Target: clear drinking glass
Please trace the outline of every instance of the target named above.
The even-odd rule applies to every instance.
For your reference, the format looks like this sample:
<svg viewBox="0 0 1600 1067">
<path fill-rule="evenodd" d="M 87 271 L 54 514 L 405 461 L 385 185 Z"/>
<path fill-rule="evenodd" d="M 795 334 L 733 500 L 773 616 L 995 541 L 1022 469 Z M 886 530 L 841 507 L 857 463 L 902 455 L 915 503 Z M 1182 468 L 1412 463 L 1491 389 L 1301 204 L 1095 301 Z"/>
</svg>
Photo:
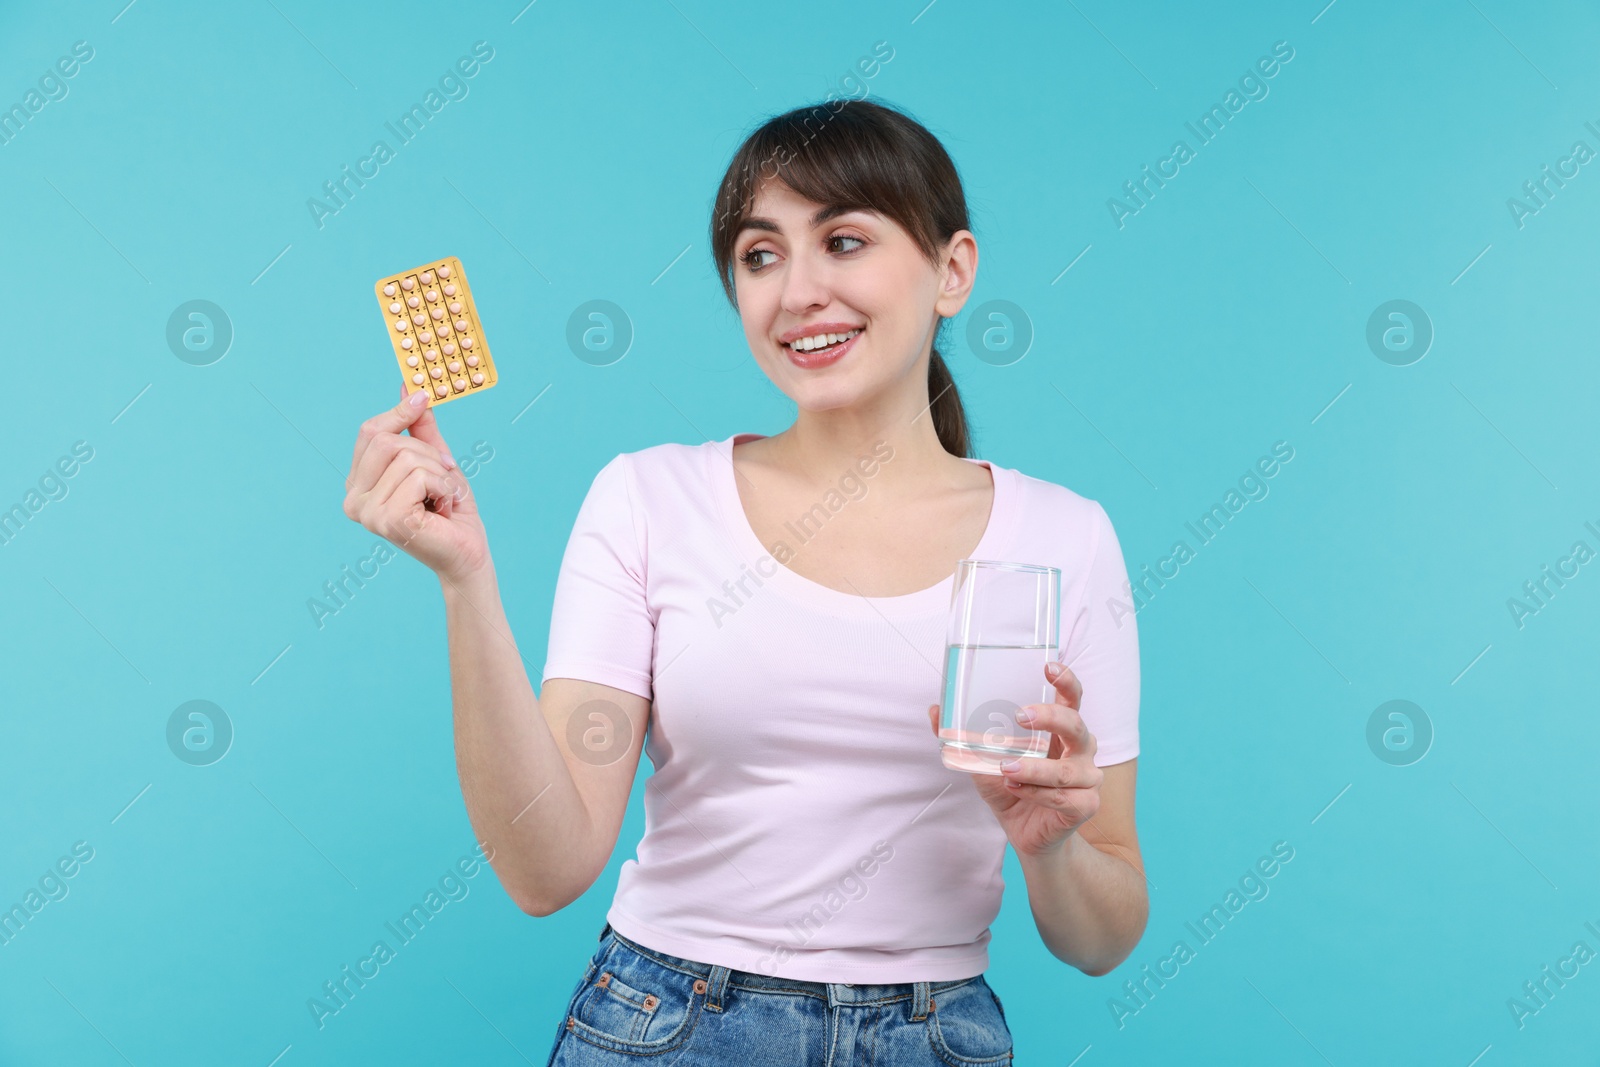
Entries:
<svg viewBox="0 0 1600 1067">
<path fill-rule="evenodd" d="M 957 562 L 948 627 L 939 732 L 942 760 L 948 768 L 976 773 L 1000 774 L 999 763 L 1010 758 L 1047 757 L 1051 733 L 1018 725 L 1014 715 L 1025 704 L 1054 703 L 1054 689 L 1042 669 L 1058 652 L 1060 570 L 1050 566 L 969 559 Z"/>
</svg>

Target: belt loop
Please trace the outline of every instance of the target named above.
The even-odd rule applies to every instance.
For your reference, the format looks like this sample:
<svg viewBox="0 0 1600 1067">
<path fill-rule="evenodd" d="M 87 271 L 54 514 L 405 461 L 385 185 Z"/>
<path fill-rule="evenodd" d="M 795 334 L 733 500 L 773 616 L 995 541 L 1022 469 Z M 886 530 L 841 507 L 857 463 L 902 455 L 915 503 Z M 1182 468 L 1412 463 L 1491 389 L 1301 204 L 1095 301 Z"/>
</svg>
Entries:
<svg viewBox="0 0 1600 1067">
<path fill-rule="evenodd" d="M 931 1009 L 931 983 L 927 981 L 914 982 L 912 1014 L 912 1021 L 921 1022 L 926 1018 Z"/>
<path fill-rule="evenodd" d="M 612 928 L 610 923 L 607 921 L 598 939 L 599 941 L 603 941 Z"/>
<path fill-rule="evenodd" d="M 722 1000 L 731 972 L 729 968 L 721 965 L 713 965 L 710 974 L 705 981 L 707 999 L 705 1005 L 707 1009 L 719 1012 L 723 1011 Z"/>
</svg>

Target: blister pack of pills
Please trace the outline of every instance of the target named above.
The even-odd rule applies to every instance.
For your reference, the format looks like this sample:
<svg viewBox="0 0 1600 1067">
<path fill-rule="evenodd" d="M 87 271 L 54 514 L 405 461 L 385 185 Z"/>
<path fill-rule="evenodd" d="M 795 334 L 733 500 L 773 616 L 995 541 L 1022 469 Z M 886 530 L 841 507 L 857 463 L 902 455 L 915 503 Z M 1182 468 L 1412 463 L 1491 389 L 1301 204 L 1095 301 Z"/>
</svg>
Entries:
<svg viewBox="0 0 1600 1067">
<path fill-rule="evenodd" d="M 378 280 L 374 288 L 388 325 L 387 330 L 409 394 L 424 389 L 430 393 L 433 406 L 493 387 L 498 378 L 461 262 L 456 257 L 447 257 Z"/>
</svg>

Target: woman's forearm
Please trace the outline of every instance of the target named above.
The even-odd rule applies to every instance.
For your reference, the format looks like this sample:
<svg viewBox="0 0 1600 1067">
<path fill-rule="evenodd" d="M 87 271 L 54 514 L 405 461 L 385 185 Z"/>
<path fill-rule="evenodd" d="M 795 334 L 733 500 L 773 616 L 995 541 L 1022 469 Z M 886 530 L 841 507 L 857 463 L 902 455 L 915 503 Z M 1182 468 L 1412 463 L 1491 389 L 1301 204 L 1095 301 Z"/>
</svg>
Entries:
<svg viewBox="0 0 1600 1067">
<path fill-rule="evenodd" d="M 1127 958 L 1142 936 L 1148 917 L 1148 898 L 1144 878 L 1134 866 L 1117 856 L 1103 852 L 1075 832 L 1068 835 L 1060 849 L 1040 856 L 1018 855 L 1026 879 L 1031 909 L 1042 940 L 1054 956 L 1092 976 L 1105 975 Z"/>
<path fill-rule="evenodd" d="M 520 908 L 534 914 L 548 914 L 587 889 L 590 845 L 594 840 L 589 815 L 539 705 L 503 610 L 492 562 L 467 576 L 440 577 L 446 610 L 457 767 L 469 819 L 503 886 Z"/>
</svg>

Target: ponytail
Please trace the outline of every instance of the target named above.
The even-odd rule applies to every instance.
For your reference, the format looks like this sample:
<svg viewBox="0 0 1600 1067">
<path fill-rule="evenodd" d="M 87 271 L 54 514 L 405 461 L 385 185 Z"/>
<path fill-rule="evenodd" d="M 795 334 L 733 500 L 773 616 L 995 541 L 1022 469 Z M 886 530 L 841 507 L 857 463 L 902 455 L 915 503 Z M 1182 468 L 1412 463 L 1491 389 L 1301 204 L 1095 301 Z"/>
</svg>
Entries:
<svg viewBox="0 0 1600 1067">
<path fill-rule="evenodd" d="M 952 374 L 936 348 L 930 352 L 928 385 L 931 404 L 931 415 L 939 441 L 946 451 L 961 458 L 971 458 L 970 439 L 966 416 Z"/>
</svg>

